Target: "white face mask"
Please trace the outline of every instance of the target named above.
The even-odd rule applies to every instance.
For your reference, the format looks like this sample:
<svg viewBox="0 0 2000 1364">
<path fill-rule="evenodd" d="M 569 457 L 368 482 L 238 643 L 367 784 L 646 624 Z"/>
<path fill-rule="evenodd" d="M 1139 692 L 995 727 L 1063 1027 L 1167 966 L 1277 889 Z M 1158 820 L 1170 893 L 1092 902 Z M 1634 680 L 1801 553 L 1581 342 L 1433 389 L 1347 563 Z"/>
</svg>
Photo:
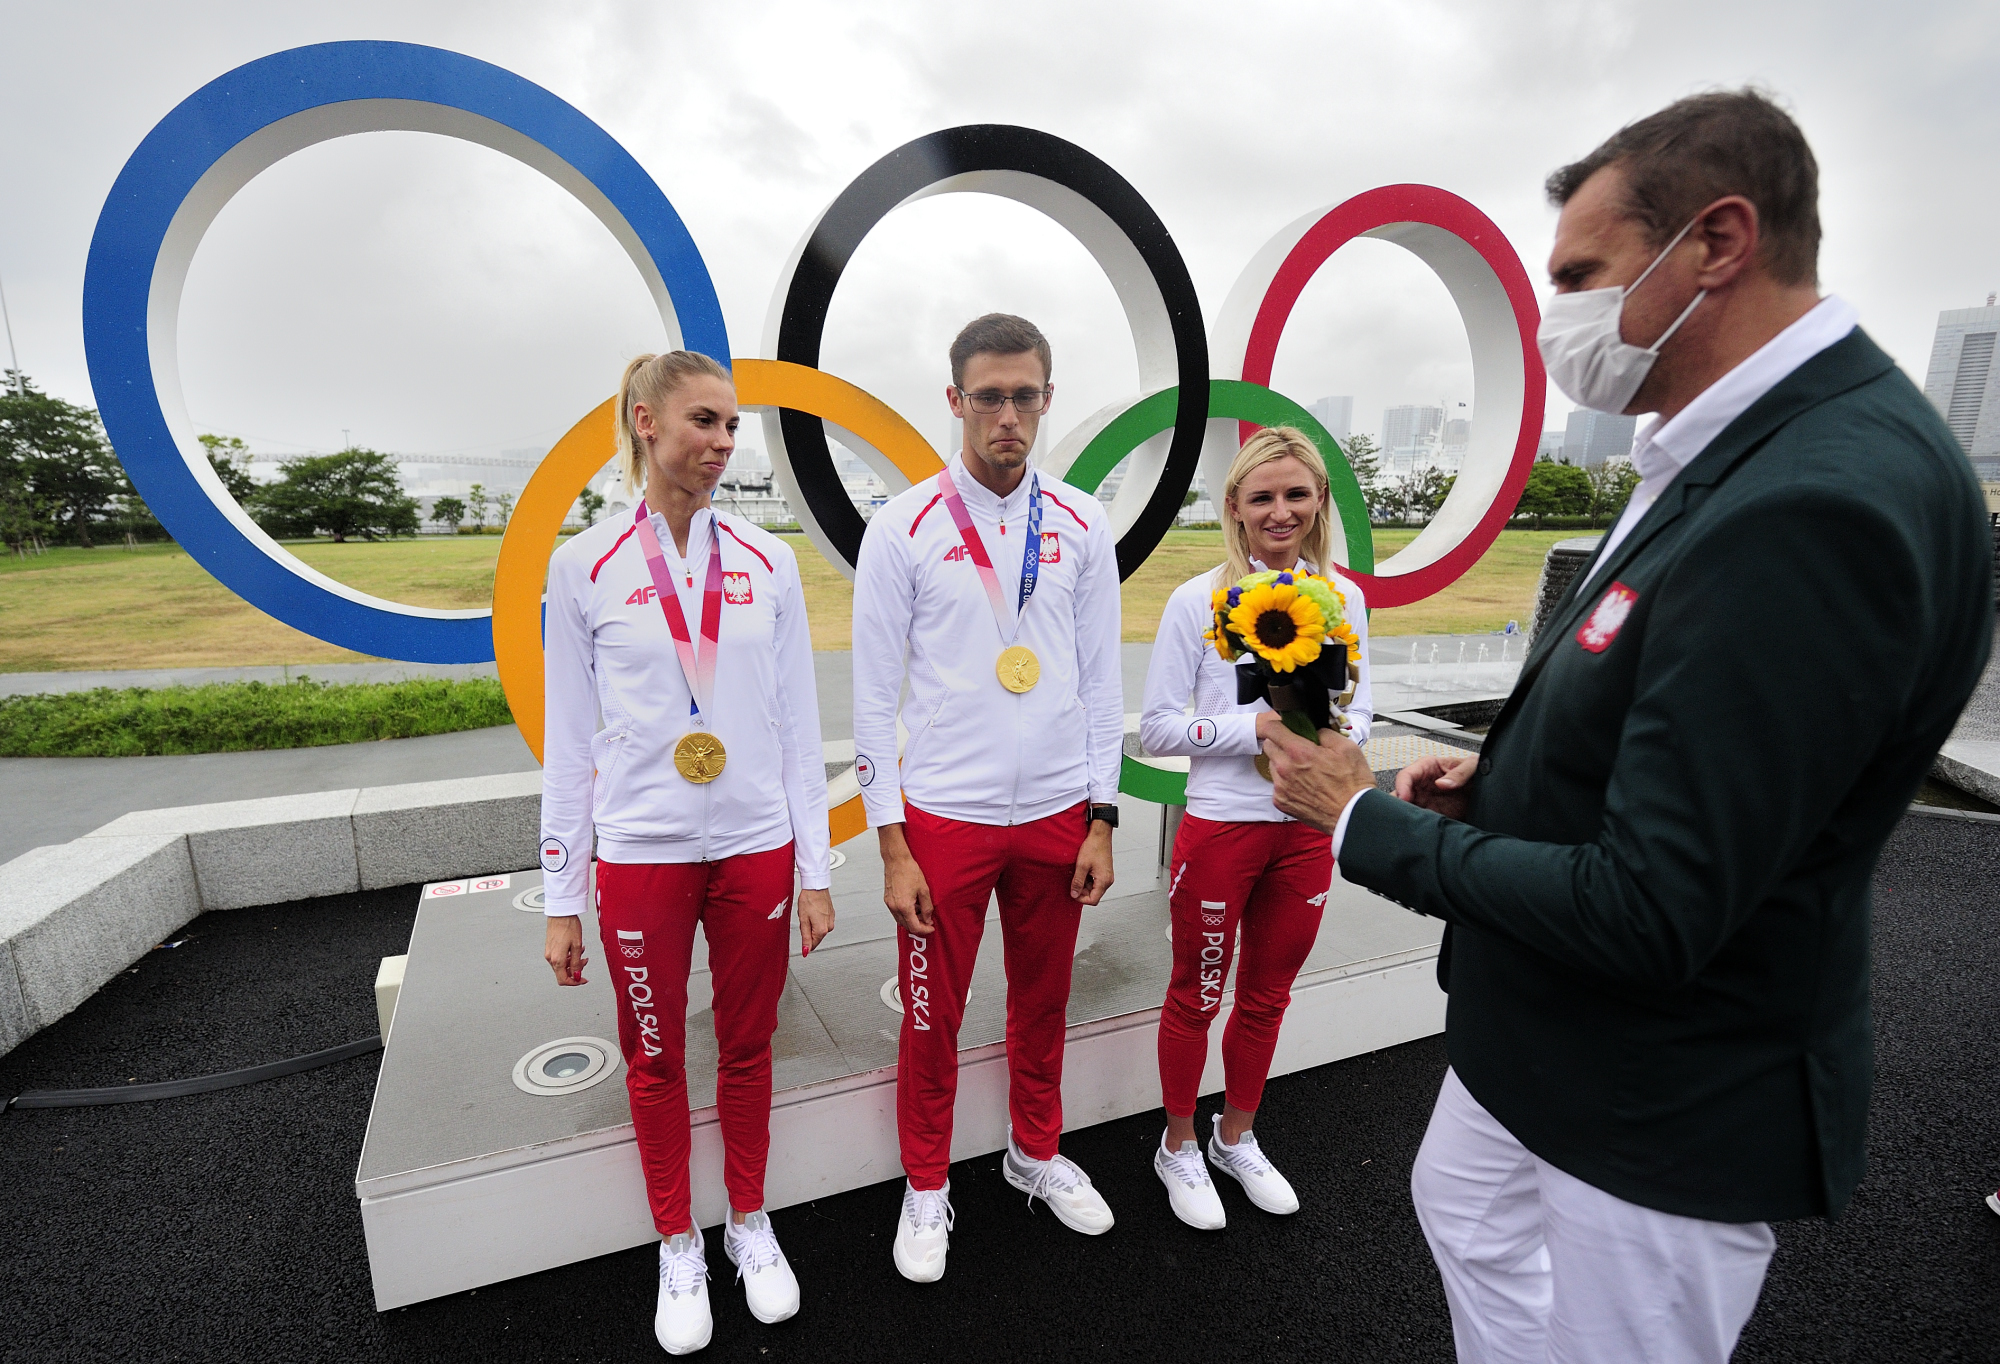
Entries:
<svg viewBox="0 0 2000 1364">
<path fill-rule="evenodd" d="M 1551 298 L 1541 318 L 1537 341 L 1549 376 L 1571 400 L 1586 408 L 1620 414 L 1632 401 L 1665 345 L 1706 295 L 1699 291 L 1684 311 L 1649 348 L 1636 347 L 1622 341 L 1621 324 L 1624 302 L 1686 235 L 1698 219 L 1684 227 L 1632 285 L 1561 293 Z"/>
</svg>

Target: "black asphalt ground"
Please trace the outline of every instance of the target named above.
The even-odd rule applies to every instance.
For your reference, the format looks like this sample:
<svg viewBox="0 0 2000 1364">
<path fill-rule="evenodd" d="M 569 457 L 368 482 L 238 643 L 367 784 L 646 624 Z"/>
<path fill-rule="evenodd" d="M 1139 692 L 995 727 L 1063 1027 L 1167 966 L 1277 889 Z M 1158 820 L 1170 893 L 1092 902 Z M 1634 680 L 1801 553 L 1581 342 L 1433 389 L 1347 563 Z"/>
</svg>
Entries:
<svg viewBox="0 0 2000 1364">
<path fill-rule="evenodd" d="M 717 1335 L 705 1358 L 845 1360 L 1180 1359 L 1450 1360 L 1446 1307 L 1408 1203 L 1407 1176 L 1445 1060 L 1441 1040 L 1431 1039 L 1272 1082 L 1258 1131 L 1300 1189 L 1307 1210 L 1290 1220 L 1264 1217 L 1227 1186 L 1228 1232 L 1201 1236 L 1173 1222 L 1147 1162 L 1159 1121 L 1151 1114 L 1067 1135 L 1064 1148 L 1092 1174 L 1121 1220 L 1105 1238 L 1083 1239 L 1023 1205 L 987 1158 L 953 1168 L 958 1224 L 947 1279 L 923 1288 L 899 1280 L 888 1259 L 899 1186 L 881 1185 L 773 1215 L 806 1294 L 801 1316 L 775 1329 L 752 1322 L 712 1236 Z M 649 1332 L 656 1256 L 651 1246 L 383 1315 L 373 1311 L 352 1179 L 371 1096 L 373 1057 L 251 1087 L 153 1103 L 0 1117 L 0 1360 L 636 1360 L 661 1358 Z M 1991 910 L 2000 894 L 2000 824 L 1911 817 L 1892 841 L 1878 881 L 1878 1070 L 1871 1175 L 1841 1223 L 1785 1225 L 1765 1293 L 1737 1357 L 1745 1361 L 2000 1360 L 2000 1221 L 1980 1201 L 2000 1180 L 2000 945 Z M 0 1093 L 175 1078 L 311 1051 L 372 1032 L 375 962 L 402 949 L 415 908 L 412 888 L 285 906 L 203 916 L 178 948 L 158 950 L 75 1013 L 0 1060 Z"/>
</svg>

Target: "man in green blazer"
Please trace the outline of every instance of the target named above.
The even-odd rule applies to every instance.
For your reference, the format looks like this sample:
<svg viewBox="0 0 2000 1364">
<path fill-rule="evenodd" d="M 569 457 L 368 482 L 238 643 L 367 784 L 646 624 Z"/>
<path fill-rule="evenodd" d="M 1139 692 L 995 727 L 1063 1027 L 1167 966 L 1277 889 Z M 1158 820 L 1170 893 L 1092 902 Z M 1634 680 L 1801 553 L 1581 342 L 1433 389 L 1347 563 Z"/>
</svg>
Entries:
<svg viewBox="0 0 2000 1364">
<path fill-rule="evenodd" d="M 1535 640 L 1516 686 L 1475 760 L 1418 762 L 1398 775 L 1396 799 L 1377 791 L 1362 753 L 1334 734 L 1268 743 L 1277 806 L 1332 833 L 1344 876 L 1448 924 L 1440 960 L 1451 1065 L 1412 1177 L 1413 1197 L 1448 1291 L 1460 1360 L 1726 1360 L 1755 1303 L 1773 1246 L 1769 1220 L 1839 1214 L 1861 1178 L 1872 1067 L 1869 995 L 1870 877 L 1880 852 L 1982 673 L 1993 634 L 1990 538 L 1971 465 L 1931 405 L 1857 325 L 1852 307 L 1817 291 L 1816 163 L 1795 123 L 1760 94 L 1697 95 L 1632 125 L 1548 182 L 1560 211 L 1540 346 L 1552 376 L 1579 404 L 1658 417 L 1641 427 L 1632 458 L 1643 480 L 1625 512 Z"/>
</svg>

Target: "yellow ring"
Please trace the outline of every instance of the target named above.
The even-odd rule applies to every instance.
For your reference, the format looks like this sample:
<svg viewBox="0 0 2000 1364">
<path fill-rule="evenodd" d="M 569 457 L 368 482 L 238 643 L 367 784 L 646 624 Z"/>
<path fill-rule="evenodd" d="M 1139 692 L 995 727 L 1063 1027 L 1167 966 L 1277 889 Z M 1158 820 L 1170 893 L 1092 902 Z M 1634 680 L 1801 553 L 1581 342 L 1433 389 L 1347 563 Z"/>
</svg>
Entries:
<svg viewBox="0 0 2000 1364">
<path fill-rule="evenodd" d="M 576 423 L 542 461 L 517 502 L 503 538 L 495 572 L 492 624 L 497 671 L 517 725 L 538 763 L 543 757 L 546 706 L 542 643 L 542 607 L 547 568 L 565 516 L 591 478 L 615 455 L 614 399 L 607 399 Z M 932 448 L 900 414 L 864 390 L 817 369 L 788 362 L 740 358 L 731 364 L 741 408 L 788 408 L 831 421 L 874 447 L 914 483 L 933 475 L 943 467 Z M 836 845 L 860 834 L 867 826 L 862 798 L 855 797 L 828 812 L 831 838 Z"/>
</svg>

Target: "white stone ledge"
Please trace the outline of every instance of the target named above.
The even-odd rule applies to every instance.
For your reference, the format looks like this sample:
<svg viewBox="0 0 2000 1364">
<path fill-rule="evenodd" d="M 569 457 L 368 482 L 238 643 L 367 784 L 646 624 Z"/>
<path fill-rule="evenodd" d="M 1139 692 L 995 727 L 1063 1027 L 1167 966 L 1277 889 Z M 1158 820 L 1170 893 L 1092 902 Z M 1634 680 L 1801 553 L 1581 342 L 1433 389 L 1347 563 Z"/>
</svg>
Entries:
<svg viewBox="0 0 2000 1364">
<path fill-rule="evenodd" d="M 0 1050 L 9 1050 L 32 1033 L 58 1020 L 201 911 L 185 834 L 157 833 L 92 839 L 34 849 L 0 868 L 0 935 L 20 1012 L 18 1020 L 7 1018 L 10 992 L 0 986 Z M 19 1036 L 7 1036 L 10 1022 L 19 1028 Z"/>
<path fill-rule="evenodd" d="M 526 868 L 535 865 L 540 834 L 541 772 L 540 771 L 362 789 L 352 811 L 353 838 L 362 890 Z"/>
<path fill-rule="evenodd" d="M 537 771 L 132 812 L 70 843 L 36 848 L 0 867 L 0 1056 L 63 1016 L 197 914 L 533 866 L 539 837 L 541 774 Z"/>
<path fill-rule="evenodd" d="M 132 812 L 84 837 L 82 841 L 130 835 L 175 834 L 185 836 L 203 910 L 232 909 L 356 891 L 360 889 L 352 817 L 360 789 L 338 791 Z"/>
</svg>

